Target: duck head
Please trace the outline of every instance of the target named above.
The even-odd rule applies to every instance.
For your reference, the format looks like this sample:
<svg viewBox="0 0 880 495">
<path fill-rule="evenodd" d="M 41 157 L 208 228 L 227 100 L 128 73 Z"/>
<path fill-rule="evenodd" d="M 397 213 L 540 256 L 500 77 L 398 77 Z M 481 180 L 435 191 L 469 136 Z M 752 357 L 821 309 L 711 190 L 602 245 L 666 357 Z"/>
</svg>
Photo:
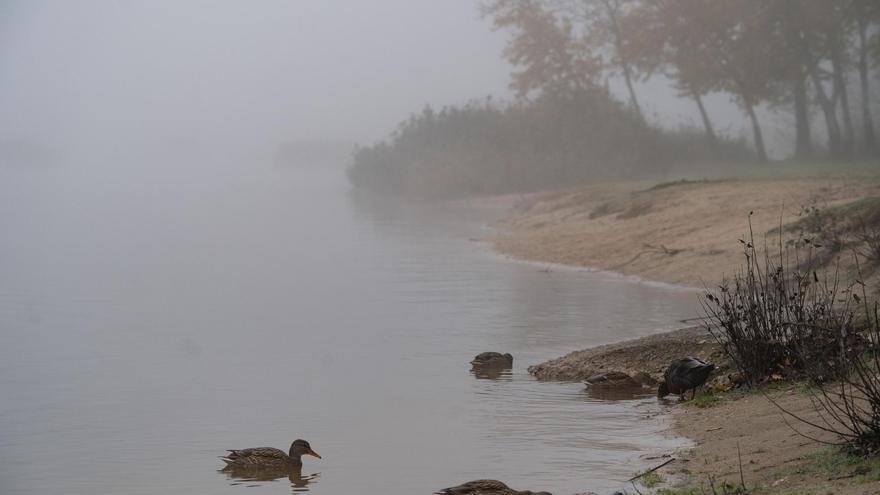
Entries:
<svg viewBox="0 0 880 495">
<path fill-rule="evenodd" d="M 307 441 L 300 439 L 296 439 L 292 444 L 290 448 L 289 455 L 292 459 L 298 460 L 304 455 L 310 455 L 316 457 L 320 459 L 321 457 L 318 453 L 313 450 L 312 449 Z"/>
<path fill-rule="evenodd" d="M 661 382 L 658 388 L 658 392 L 657 394 L 659 398 L 662 398 L 667 396 L 670 392 L 667 384 L 664 380 L 664 382 Z"/>
</svg>

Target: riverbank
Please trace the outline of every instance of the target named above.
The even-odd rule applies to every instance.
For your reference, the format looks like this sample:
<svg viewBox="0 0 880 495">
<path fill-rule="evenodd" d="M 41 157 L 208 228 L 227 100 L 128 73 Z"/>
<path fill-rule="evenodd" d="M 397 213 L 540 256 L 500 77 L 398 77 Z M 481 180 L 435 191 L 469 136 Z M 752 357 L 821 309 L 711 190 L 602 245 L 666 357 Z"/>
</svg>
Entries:
<svg viewBox="0 0 880 495">
<path fill-rule="evenodd" d="M 776 246 L 780 230 L 786 237 L 827 235 L 824 213 L 841 211 L 868 198 L 880 198 L 880 181 L 875 177 L 825 177 L 819 178 L 745 179 L 654 184 L 633 182 L 605 184 L 523 197 L 512 215 L 499 223 L 494 245 L 500 252 L 521 259 L 610 270 L 650 280 L 696 287 L 713 287 L 738 270 L 744 260 L 740 238 Z M 669 494 L 711 493 L 710 482 L 738 485 L 743 481 L 751 493 L 880 494 L 880 461 L 856 462 L 820 442 L 834 441 L 833 435 L 803 426 L 797 429 L 816 440 L 811 440 L 792 430 L 791 421 L 763 393 L 769 394 L 780 406 L 806 419 L 821 422 L 809 396 L 798 384 L 775 384 L 763 392 L 730 391 L 702 397 L 685 404 L 668 403 L 671 433 L 692 440 L 695 447 L 672 454 L 677 459 L 660 469 L 653 480 Z M 727 384 L 731 366 L 719 344 L 703 327 L 691 327 L 676 331 L 574 352 L 530 367 L 528 371 L 540 380 L 577 381 L 602 372 L 646 373 L 659 380 L 671 360 L 690 355 L 714 362 L 720 367 L 711 380 Z M 876 282 L 876 274 L 868 273 L 872 282 Z M 821 258 L 829 266 L 832 257 Z"/>
<path fill-rule="evenodd" d="M 745 179 L 667 183 L 625 182 L 596 185 L 533 195 L 508 218 L 500 222 L 493 242 L 498 251 L 516 258 L 609 270 L 657 281 L 696 287 L 713 286 L 725 276 L 735 273 L 743 260 L 740 240 L 749 238 L 749 218 L 757 242 L 774 244 L 773 231 L 783 224 L 791 224 L 817 211 L 833 208 L 865 198 L 880 196 L 880 179 L 874 177 L 848 177 Z"/>
<path fill-rule="evenodd" d="M 710 482 L 719 487 L 724 483 L 738 486 L 744 483 L 749 493 L 774 494 L 859 495 L 880 493 L 880 458 L 866 459 L 845 455 L 837 448 L 824 443 L 837 441 L 833 434 L 801 423 L 784 414 L 780 408 L 815 424 L 824 425 L 824 421 L 815 408 L 808 392 L 799 384 L 781 383 L 755 392 L 743 390 L 715 396 L 708 407 L 698 407 L 692 403 L 675 406 L 671 410 L 673 430 L 675 434 L 686 437 L 694 442 L 695 447 L 675 453 L 676 460 L 662 469 L 658 480 L 665 481 L 669 495 L 697 493 L 711 493 Z"/>
<path fill-rule="evenodd" d="M 805 387 L 798 383 L 778 382 L 767 385 L 758 391 L 730 387 L 727 375 L 733 371 L 721 348 L 703 327 L 691 327 L 579 351 L 530 367 L 529 371 L 539 379 L 574 381 L 602 372 L 621 371 L 634 375 L 644 371 L 659 380 L 671 359 L 691 354 L 715 363 L 720 367 L 709 380 L 722 385 L 692 401 L 680 403 L 674 398 L 664 399 L 663 407 L 670 420 L 669 434 L 690 439 L 692 447 L 652 457 L 658 466 L 671 458 L 675 459 L 653 473 L 645 484 L 665 495 L 692 495 L 712 492 L 711 482 L 719 489 L 725 483 L 737 486 L 744 482 L 749 493 L 774 494 L 834 494 L 855 495 L 880 493 L 880 459 L 864 459 L 849 457 L 823 442 L 835 442 L 834 435 L 798 422 L 782 412 L 780 407 L 814 424 L 824 424 Z"/>
</svg>

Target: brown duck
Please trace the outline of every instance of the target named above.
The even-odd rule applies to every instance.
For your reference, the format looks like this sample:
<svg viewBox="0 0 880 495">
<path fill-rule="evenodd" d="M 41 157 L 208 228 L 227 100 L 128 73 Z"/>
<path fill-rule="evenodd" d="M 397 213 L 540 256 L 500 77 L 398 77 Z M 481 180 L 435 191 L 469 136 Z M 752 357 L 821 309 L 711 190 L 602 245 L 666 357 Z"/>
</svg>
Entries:
<svg viewBox="0 0 880 495">
<path fill-rule="evenodd" d="M 228 465 L 223 469 L 285 469 L 298 468 L 302 466 L 301 456 L 306 455 L 322 458 L 319 454 L 312 449 L 307 441 L 298 438 L 291 445 L 289 453 L 285 453 L 279 449 L 267 447 L 228 450 L 229 454 L 220 458 Z"/>
<path fill-rule="evenodd" d="M 547 492 L 517 491 L 510 488 L 503 481 L 484 479 L 472 481 L 453 487 L 443 489 L 434 493 L 444 495 L 552 495 Z"/>
</svg>

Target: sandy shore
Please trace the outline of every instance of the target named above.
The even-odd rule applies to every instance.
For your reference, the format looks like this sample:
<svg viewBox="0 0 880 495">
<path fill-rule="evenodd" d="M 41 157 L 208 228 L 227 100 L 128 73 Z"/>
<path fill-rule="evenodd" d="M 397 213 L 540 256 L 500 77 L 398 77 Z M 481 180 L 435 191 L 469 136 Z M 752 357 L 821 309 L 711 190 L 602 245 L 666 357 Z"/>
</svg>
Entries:
<svg viewBox="0 0 880 495">
<path fill-rule="evenodd" d="M 803 424 L 784 415 L 778 406 L 817 424 L 824 424 L 813 406 L 808 394 L 797 385 L 787 384 L 783 387 L 765 391 L 779 406 L 774 404 L 759 392 L 748 393 L 743 391 L 740 396 L 711 407 L 677 406 L 672 409 L 674 432 L 695 441 L 696 448 L 674 454 L 677 460 L 662 469 L 670 483 L 683 482 L 690 486 L 710 492 L 710 479 L 714 478 L 717 487 L 724 481 L 738 486 L 743 480 L 750 493 L 857 494 L 880 494 L 880 465 L 879 461 L 854 462 L 833 448 L 819 442 L 834 442 L 834 435 Z"/>
<path fill-rule="evenodd" d="M 536 195 L 519 212 L 499 223 L 494 245 L 501 252 L 517 258 L 610 270 L 647 279 L 696 287 L 711 286 L 736 271 L 744 258 L 739 240 L 749 238 L 749 213 L 758 242 L 773 242 L 775 236 L 766 234 L 781 224 L 797 220 L 803 207 L 814 205 L 820 207 L 835 206 L 866 197 L 880 196 L 880 180 L 873 178 L 826 178 L 748 179 L 662 184 L 632 182 L 604 184 Z"/>
<path fill-rule="evenodd" d="M 820 178 L 732 180 L 665 184 L 629 183 L 606 184 L 530 196 L 513 215 L 499 223 L 494 243 L 499 252 L 523 259 L 611 270 L 656 281 L 699 287 L 714 286 L 741 266 L 743 255 L 739 239 L 748 239 L 750 218 L 757 242 L 775 242 L 775 228 L 799 219 L 803 208 L 836 206 L 867 197 L 880 196 L 880 180 L 873 178 Z M 880 462 L 855 465 L 839 462 L 841 458 L 826 446 L 796 433 L 778 408 L 760 393 L 732 392 L 720 393 L 721 400 L 704 409 L 693 404 L 669 405 L 673 433 L 694 440 L 695 448 L 673 454 L 676 460 L 656 472 L 666 481 L 659 486 L 685 485 L 670 493 L 711 493 L 710 479 L 738 484 L 742 478 L 749 489 L 761 493 L 880 494 Z M 721 348 L 705 330 L 697 327 L 574 352 L 529 368 L 530 373 L 543 380 L 581 380 L 598 372 L 621 371 L 631 374 L 644 371 L 658 379 L 672 359 L 690 354 L 718 363 L 721 369 L 714 380 L 723 381 L 729 366 Z M 809 396 L 792 384 L 769 392 L 780 405 L 806 418 L 817 419 Z M 830 434 L 801 429 L 821 441 L 834 440 Z"/>
</svg>

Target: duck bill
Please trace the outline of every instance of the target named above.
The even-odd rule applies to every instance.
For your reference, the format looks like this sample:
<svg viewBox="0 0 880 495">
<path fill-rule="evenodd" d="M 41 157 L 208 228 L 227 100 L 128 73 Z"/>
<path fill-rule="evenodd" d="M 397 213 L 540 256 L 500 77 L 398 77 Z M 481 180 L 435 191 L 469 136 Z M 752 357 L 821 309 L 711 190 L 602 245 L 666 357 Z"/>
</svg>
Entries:
<svg viewBox="0 0 880 495">
<path fill-rule="evenodd" d="M 323 458 L 318 453 L 312 450 L 310 450 L 305 454 L 313 456 L 320 459 Z"/>
</svg>

